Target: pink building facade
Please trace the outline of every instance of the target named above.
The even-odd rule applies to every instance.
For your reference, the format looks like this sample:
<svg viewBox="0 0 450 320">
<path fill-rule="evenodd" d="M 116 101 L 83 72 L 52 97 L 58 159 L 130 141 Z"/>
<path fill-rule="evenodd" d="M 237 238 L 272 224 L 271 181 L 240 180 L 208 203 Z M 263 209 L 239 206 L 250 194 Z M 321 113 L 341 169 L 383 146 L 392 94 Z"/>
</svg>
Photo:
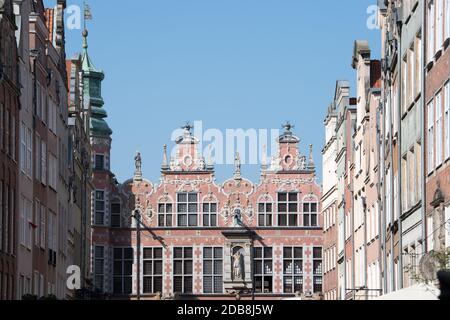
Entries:
<svg viewBox="0 0 450 320">
<path fill-rule="evenodd" d="M 134 299 L 279 299 L 297 296 L 320 298 L 322 291 L 322 246 L 321 187 L 316 183 L 315 168 L 312 156 L 303 156 L 298 149 L 300 140 L 293 134 L 291 125 L 287 124 L 283 135 L 278 138 L 279 146 L 278 154 L 267 164 L 263 163 L 260 183 L 255 183 L 244 178 L 241 171 L 240 156 L 236 155 L 234 175 L 222 184 L 217 183 L 214 176 L 214 167 L 199 154 L 198 141 L 193 136 L 189 124 L 184 129 L 184 133 L 176 142 L 176 154 L 169 158 L 165 146 L 160 183 L 152 183 L 142 176 L 142 160 L 139 154 L 135 158 L 136 169 L 134 178 L 122 184 L 109 184 L 111 175 L 108 170 L 94 178 L 94 187 L 107 191 L 107 199 L 98 197 L 93 209 L 109 209 L 102 226 L 94 224 L 92 240 L 93 266 L 92 270 L 98 290 L 112 294 L 115 298 Z M 108 147 L 101 152 L 110 154 Z M 94 140 L 93 150 L 98 150 Z"/>
</svg>

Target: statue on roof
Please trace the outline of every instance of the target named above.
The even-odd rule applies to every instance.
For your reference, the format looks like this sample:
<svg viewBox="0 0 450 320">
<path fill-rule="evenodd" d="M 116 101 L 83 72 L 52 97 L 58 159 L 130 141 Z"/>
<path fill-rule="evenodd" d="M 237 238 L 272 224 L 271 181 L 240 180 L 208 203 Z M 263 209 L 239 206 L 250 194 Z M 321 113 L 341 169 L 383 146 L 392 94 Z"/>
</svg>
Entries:
<svg viewBox="0 0 450 320">
<path fill-rule="evenodd" d="M 241 177 L 241 160 L 239 152 L 237 154 L 236 152 L 235 163 L 235 179 L 240 179 Z"/>
</svg>

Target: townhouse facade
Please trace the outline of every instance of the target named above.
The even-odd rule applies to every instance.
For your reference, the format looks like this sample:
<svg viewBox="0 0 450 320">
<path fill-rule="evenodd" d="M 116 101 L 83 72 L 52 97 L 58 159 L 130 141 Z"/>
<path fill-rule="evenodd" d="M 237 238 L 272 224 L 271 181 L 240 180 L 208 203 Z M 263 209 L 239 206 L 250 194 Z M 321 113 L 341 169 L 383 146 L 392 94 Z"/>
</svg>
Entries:
<svg viewBox="0 0 450 320">
<path fill-rule="evenodd" d="M 17 204 L 18 184 L 18 145 L 19 115 L 20 103 L 19 99 L 20 93 L 20 88 L 17 70 L 17 49 L 15 43 L 15 31 L 16 25 L 14 17 L 12 1 L 1 1 L 0 6 L 0 299 L 14 299 L 16 294 L 17 263 L 17 258 L 18 208 Z"/>
<path fill-rule="evenodd" d="M 337 260 L 331 262 L 331 266 L 337 263 L 337 277 L 329 267 L 325 267 L 326 288 L 334 288 L 336 279 L 338 284 L 338 299 L 370 299 L 415 285 L 423 278 L 421 267 L 432 252 L 448 251 L 450 238 L 448 186 L 449 136 L 449 44 L 450 6 L 447 0 L 422 1 L 418 0 L 404 1 L 379 0 L 378 5 L 381 36 L 381 61 L 371 60 L 369 45 L 366 41 L 355 41 L 352 67 L 357 71 L 356 98 L 348 100 L 348 107 L 340 110 L 341 92 L 348 91 L 348 82 L 338 81 L 334 101 L 328 110 L 325 123 L 326 145 L 324 152 L 324 179 L 329 177 L 336 165 L 338 217 L 336 235 L 331 225 L 325 222 L 324 247 L 332 247 L 336 242 L 338 249 Z M 334 134 L 337 140 L 336 163 L 330 162 L 330 149 Z M 338 120 L 333 132 L 334 125 L 331 119 L 337 115 Z M 324 209 L 328 207 L 327 196 L 325 192 Z M 324 183 L 326 191 L 334 182 Z M 334 295 L 326 294 L 326 299 L 334 299 Z"/>
<path fill-rule="evenodd" d="M 322 219 L 320 213 L 321 188 L 316 182 L 312 150 L 309 157 L 301 155 L 298 147 L 300 140 L 292 132 L 293 125 L 287 124 L 284 133 L 278 138 L 279 152 L 272 160 L 263 165 L 260 184 L 254 184 L 242 176 L 240 156 L 236 155 L 234 176 L 222 184 L 215 183 L 213 164 L 199 153 L 197 140 L 192 134 L 190 125 L 185 126 L 183 134 L 176 141 L 176 151 L 170 159 L 164 150 L 160 184 L 154 184 L 143 177 L 141 155 L 137 154 L 135 161 L 135 174 L 133 178 L 113 188 L 108 188 L 109 200 L 96 196 L 93 242 L 93 272 L 97 284 L 117 298 L 136 299 L 277 299 L 299 296 L 315 296 L 318 300 L 323 292 Z"/>
<path fill-rule="evenodd" d="M 70 171 L 69 180 L 70 190 L 69 211 L 71 214 L 71 218 L 68 223 L 69 236 L 68 247 L 68 255 L 71 259 L 70 265 L 80 266 L 81 277 L 80 282 L 83 288 L 89 287 L 88 282 L 91 278 L 89 273 L 90 267 L 91 221 L 92 182 L 91 150 L 90 137 L 90 105 L 89 101 L 85 101 L 84 92 L 83 59 L 83 55 L 76 55 L 67 61 L 67 71 L 69 90 L 69 117 L 68 119 L 70 136 L 69 141 L 70 146 L 69 151 L 69 167 Z"/>
<path fill-rule="evenodd" d="M 77 171 L 73 164 L 78 161 L 77 155 L 82 144 L 89 154 L 90 147 L 85 122 L 89 109 L 78 111 L 78 107 L 83 103 L 81 87 L 68 88 L 70 83 L 66 68 L 64 12 L 67 1 L 57 0 L 54 8 L 45 8 L 43 1 L 21 0 L 13 0 L 5 3 L 13 32 L 13 38 L 2 36 L 2 41 L 8 39 L 8 44 L 1 47 L 10 49 L 8 62 L 16 61 L 17 66 L 8 65 L 8 76 L 17 75 L 17 114 L 8 110 L 9 118 L 15 116 L 17 125 L 13 127 L 13 122 L 2 117 L 9 129 L 3 131 L 8 138 L 16 137 L 18 145 L 8 144 L 9 151 L 15 152 L 16 157 L 9 156 L 17 165 L 18 169 L 15 174 L 9 168 L 9 177 L 17 182 L 16 190 L 7 192 L 9 202 L 2 202 L 4 208 L 17 211 L 16 217 L 8 217 L 8 231 L 2 230 L 2 240 L 8 234 L 9 243 L 14 246 L 16 262 L 2 264 L 2 299 L 20 299 L 24 298 L 54 296 L 60 299 L 72 299 L 76 292 L 67 287 L 67 271 L 69 266 L 86 264 L 85 269 L 89 269 L 89 257 L 81 259 L 77 248 L 81 248 L 82 239 L 86 242 L 84 251 L 89 252 L 90 232 L 86 222 L 82 228 L 81 215 L 73 206 L 75 195 L 90 204 L 90 189 L 82 187 L 78 189 L 74 177 L 76 172 L 87 178 L 82 181 L 90 184 L 90 165 L 79 166 Z M 69 110 L 69 96 L 76 93 L 77 106 Z M 89 216 L 88 203 L 84 215 Z M 7 265 L 15 273 L 6 272 Z M 14 100 L 8 99 L 9 109 Z M 81 81 L 81 74 L 77 74 L 77 79 Z M 13 185 L 9 180 L 4 185 Z M 81 196 L 81 191 L 89 194 Z M 11 230 L 13 222 L 17 225 Z M 85 230 L 82 237 L 81 229 Z"/>
<path fill-rule="evenodd" d="M 337 205 L 338 209 L 337 224 L 338 225 L 336 241 L 337 243 L 337 255 L 338 285 L 338 300 L 344 300 L 347 294 L 347 288 L 354 288 L 352 277 L 353 272 L 351 255 L 352 249 L 351 234 L 348 230 L 351 224 L 350 215 L 352 197 L 349 188 L 351 177 L 350 170 L 350 166 L 353 156 L 352 152 L 353 148 L 351 138 L 355 124 L 356 118 L 356 100 L 350 97 L 350 85 L 348 81 L 338 81 L 336 87 L 334 100 L 338 117 L 336 129 L 337 141 L 337 153 L 336 160 L 337 168 L 336 172 L 337 176 Z"/>
<path fill-rule="evenodd" d="M 426 241 L 427 251 L 438 251 L 449 250 L 450 246 L 450 187 L 449 180 L 450 170 L 449 166 L 450 154 L 450 55 L 449 45 L 450 41 L 450 1 L 446 0 L 442 1 L 425 1 L 425 33 L 427 40 L 424 46 L 425 58 L 424 64 L 425 90 L 424 88 L 425 114 L 424 120 L 425 126 L 425 178 L 426 200 L 424 205 L 426 209 Z"/>
<path fill-rule="evenodd" d="M 337 217 L 338 213 L 337 206 L 338 199 L 337 180 L 337 174 L 336 176 L 337 166 L 336 160 L 337 154 L 337 140 L 336 131 L 337 121 L 336 102 L 333 102 L 329 107 L 324 123 L 325 127 L 325 137 L 326 141 L 324 149 L 322 150 L 323 160 L 323 182 L 322 213 L 324 221 L 323 251 L 324 263 L 323 267 L 324 279 L 324 298 L 327 300 L 337 300 L 338 294 L 338 281 L 337 258 L 338 244 L 336 240 L 338 236 L 337 229 Z"/>
</svg>

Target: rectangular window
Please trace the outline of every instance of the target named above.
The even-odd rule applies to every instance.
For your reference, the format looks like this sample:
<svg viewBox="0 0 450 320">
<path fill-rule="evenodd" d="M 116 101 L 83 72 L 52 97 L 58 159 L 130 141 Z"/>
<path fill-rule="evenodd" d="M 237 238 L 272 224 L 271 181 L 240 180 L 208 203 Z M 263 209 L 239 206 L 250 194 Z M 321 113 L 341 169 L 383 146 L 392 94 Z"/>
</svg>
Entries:
<svg viewBox="0 0 450 320">
<path fill-rule="evenodd" d="M 36 95 L 35 99 L 36 107 L 36 115 L 40 120 L 42 116 L 42 109 L 41 92 L 41 86 L 39 82 L 37 82 L 36 87 Z"/>
<path fill-rule="evenodd" d="M 114 248 L 113 255 L 113 292 L 116 294 L 123 294 L 128 295 L 132 293 L 132 277 L 133 271 L 134 257 L 133 248 Z"/>
<path fill-rule="evenodd" d="M 428 167 L 428 173 L 429 173 L 433 172 L 435 167 L 434 154 L 434 120 L 435 122 L 434 113 L 434 105 L 433 101 L 428 104 L 427 108 L 428 112 L 428 131 L 427 129 L 428 135 L 428 144 L 427 149 L 428 163 L 427 161 Z"/>
<path fill-rule="evenodd" d="M 273 224 L 273 204 L 271 203 L 259 203 L 258 206 L 258 226 L 263 227 L 271 227 Z"/>
<path fill-rule="evenodd" d="M 23 173 L 26 173 L 26 157 L 27 153 L 26 152 L 27 148 L 26 141 L 26 129 L 25 124 L 21 122 L 20 125 L 20 167 Z"/>
<path fill-rule="evenodd" d="M 443 40 L 446 40 L 450 38 L 450 0 L 446 0 L 446 6 L 445 23 L 445 39 Z"/>
<path fill-rule="evenodd" d="M 47 148 L 46 144 L 44 140 L 41 140 L 41 181 L 45 186 L 47 182 Z"/>
<path fill-rule="evenodd" d="M 415 163 L 414 168 L 415 166 L 415 172 L 414 176 L 415 182 L 415 186 L 414 191 L 415 189 L 415 198 L 417 203 L 421 198 L 422 188 L 422 184 L 420 183 L 421 179 L 422 172 L 422 164 L 421 166 L 422 160 L 422 147 L 420 143 L 416 143 L 415 146 L 415 154 L 414 152 L 415 157 L 414 161 Z"/>
<path fill-rule="evenodd" d="M 11 142 L 10 137 L 10 113 L 8 109 L 6 109 L 5 118 L 5 153 L 9 155 L 10 153 L 10 146 Z"/>
<path fill-rule="evenodd" d="M 22 194 L 20 204 L 20 231 L 19 229 L 20 235 L 20 244 L 24 246 L 27 244 L 25 244 L 26 224 L 26 203 L 25 205 L 26 200 L 24 196 Z M 0 219 L 2 218 L 0 213 Z M 2 231 L 1 229 L 0 232 Z M 1 237 L 1 232 L 0 235 Z"/>
<path fill-rule="evenodd" d="M 36 134 L 35 141 L 35 176 L 36 180 L 41 181 L 42 168 L 41 163 L 41 141 L 39 136 L 37 135 Z"/>
<path fill-rule="evenodd" d="M 416 72 L 415 63 L 415 50 L 414 46 L 415 44 L 414 41 L 409 51 L 409 99 L 410 103 L 413 103 L 415 99 L 415 85 L 416 77 L 415 70 Z"/>
<path fill-rule="evenodd" d="M 406 153 L 402 158 L 402 164 L 401 162 L 402 168 L 402 185 L 405 186 L 409 186 L 410 182 L 410 178 L 408 174 L 408 158 Z M 403 187 L 405 188 L 402 188 L 402 203 L 403 209 L 404 211 L 408 209 L 408 208 L 410 193 L 407 187 Z"/>
<path fill-rule="evenodd" d="M 186 293 L 188 294 L 193 292 L 193 249 L 190 247 L 175 247 L 173 253 L 173 287 L 174 293 Z"/>
<path fill-rule="evenodd" d="M 120 228 L 121 226 L 121 204 L 119 203 L 112 203 L 111 206 L 111 227 L 114 228 Z"/>
<path fill-rule="evenodd" d="M 443 44 L 444 30 L 444 18 L 443 13 L 444 15 L 444 10 L 443 6 L 445 0 L 435 0 L 436 2 L 436 16 L 437 14 L 436 21 L 436 50 L 440 50 Z"/>
<path fill-rule="evenodd" d="M 439 92 L 436 96 L 435 105 L 436 111 L 435 116 L 436 114 L 436 166 L 440 166 L 442 164 L 443 160 L 443 151 L 442 147 L 443 141 L 443 134 L 442 101 L 442 92 Z"/>
<path fill-rule="evenodd" d="M 3 149 L 4 149 L 4 112 L 5 108 L 3 103 L 0 103 L 0 148 Z"/>
<path fill-rule="evenodd" d="M 159 227 L 172 227 L 173 225 L 172 221 L 173 211 L 173 205 L 170 203 L 162 203 L 158 204 L 158 223 Z"/>
<path fill-rule="evenodd" d="M 26 129 L 26 155 L 25 159 L 26 165 L 26 173 L 31 180 L 32 176 L 32 171 L 33 163 L 32 165 L 33 153 L 33 144 L 32 133 L 31 129 L 27 128 Z"/>
<path fill-rule="evenodd" d="M 321 293 L 322 291 L 322 277 L 323 273 L 322 266 L 322 248 L 318 247 L 314 247 L 313 250 L 313 287 L 314 293 Z"/>
<path fill-rule="evenodd" d="M 217 203 L 204 203 L 203 206 L 203 226 L 206 227 L 217 227 Z"/>
<path fill-rule="evenodd" d="M 429 237 L 427 243 L 428 246 L 427 251 L 430 252 L 434 250 L 434 233 L 435 235 L 434 229 L 434 225 L 433 216 L 428 216 L 427 219 L 427 234 Z"/>
<path fill-rule="evenodd" d="M 32 202 L 27 199 L 26 199 L 25 203 L 26 209 L 25 207 L 26 213 L 26 238 L 25 236 L 26 244 L 27 248 L 31 250 L 32 249 L 32 245 L 33 221 L 33 213 Z"/>
<path fill-rule="evenodd" d="M 104 155 L 97 154 L 96 156 L 95 154 L 95 170 L 104 170 Z"/>
<path fill-rule="evenodd" d="M 294 227 L 298 226 L 298 193 L 278 193 L 278 226 L 285 226 Z"/>
<path fill-rule="evenodd" d="M 444 120 L 445 140 L 445 146 L 444 144 L 445 152 L 445 160 L 447 160 L 450 156 L 450 82 L 446 82 L 448 83 L 445 86 L 444 93 L 445 91 L 444 102 L 444 107 L 445 105 L 444 112 Z M 450 17 L 448 17 L 448 20 L 450 20 Z"/>
<path fill-rule="evenodd" d="M 16 119 L 12 114 L 11 119 L 11 156 L 13 160 L 16 160 Z"/>
<path fill-rule="evenodd" d="M 408 54 L 405 54 L 402 61 L 402 91 L 401 89 L 403 103 L 402 114 L 406 113 L 407 110 L 409 105 L 410 100 L 408 95 L 409 93 L 408 86 L 409 82 L 407 81 L 408 79 L 408 71 L 409 67 L 408 60 Z M 395 107 L 396 102 L 394 99 L 394 109 Z M 395 108 L 394 110 L 394 119 L 395 117 Z"/>
<path fill-rule="evenodd" d="M 223 293 L 223 248 L 219 247 L 204 247 L 203 250 L 203 292 L 206 294 L 218 294 Z"/>
<path fill-rule="evenodd" d="M 51 154 L 49 154 L 49 162 L 48 179 L 48 183 L 50 187 L 56 191 L 57 187 L 58 167 L 57 169 L 58 161 L 55 156 L 54 156 Z"/>
<path fill-rule="evenodd" d="M 283 252 L 283 289 L 284 293 L 303 293 L 303 249 L 300 247 L 284 247 Z"/>
<path fill-rule="evenodd" d="M 162 293 L 163 289 L 163 248 L 144 248 L 143 253 L 143 294 L 149 294 Z"/>
<path fill-rule="evenodd" d="M 272 248 L 268 247 L 261 247 L 259 248 L 254 248 L 254 271 L 255 293 L 273 293 L 273 252 Z"/>
<path fill-rule="evenodd" d="M 34 224 L 36 225 L 35 232 L 35 245 L 38 246 L 39 246 L 40 238 L 40 234 L 41 230 L 40 225 L 40 204 L 37 199 L 35 202 L 35 220 L 33 221 L 37 222 Z"/>
<path fill-rule="evenodd" d="M 432 62 L 434 58 L 435 50 L 435 13 L 434 0 L 430 1 L 430 2 L 428 6 L 428 20 L 427 18 L 428 26 L 428 38 L 427 36 L 428 42 L 428 59 L 427 57 L 428 62 Z"/>
<path fill-rule="evenodd" d="M 105 221 L 104 219 L 105 211 L 105 192 L 98 189 L 95 193 L 95 224 L 98 225 L 104 225 Z"/>
<path fill-rule="evenodd" d="M 42 114 L 42 122 L 45 124 L 43 125 L 47 125 L 48 117 L 47 101 L 48 97 L 46 93 L 44 88 L 42 88 L 41 92 L 41 96 Z"/>
<path fill-rule="evenodd" d="M 306 227 L 317 227 L 319 223 L 318 222 L 318 203 L 314 202 L 305 202 L 303 205 L 303 225 Z"/>
<path fill-rule="evenodd" d="M 420 94 L 422 90 L 421 86 L 422 82 L 422 41 L 420 33 L 416 36 L 416 38 L 415 63 L 415 75 L 416 73 L 415 82 L 415 87 L 414 94 L 415 94 L 414 98 L 415 98 Z"/>
<path fill-rule="evenodd" d="M 198 205 L 197 201 L 198 195 L 195 193 L 178 193 L 177 196 L 177 209 L 178 225 L 179 227 L 196 226 L 198 225 L 197 216 L 198 218 Z"/>
<path fill-rule="evenodd" d="M 450 247 L 450 206 L 447 206 L 445 209 L 445 214 L 444 212 L 445 218 L 444 217 L 445 226 L 445 247 L 448 248 Z"/>
<path fill-rule="evenodd" d="M 41 205 L 40 214 L 41 221 L 40 222 L 40 229 L 41 227 L 40 236 L 41 236 L 40 243 L 41 248 L 45 249 L 46 242 L 45 244 L 46 236 L 46 209 L 45 207 Z"/>
</svg>

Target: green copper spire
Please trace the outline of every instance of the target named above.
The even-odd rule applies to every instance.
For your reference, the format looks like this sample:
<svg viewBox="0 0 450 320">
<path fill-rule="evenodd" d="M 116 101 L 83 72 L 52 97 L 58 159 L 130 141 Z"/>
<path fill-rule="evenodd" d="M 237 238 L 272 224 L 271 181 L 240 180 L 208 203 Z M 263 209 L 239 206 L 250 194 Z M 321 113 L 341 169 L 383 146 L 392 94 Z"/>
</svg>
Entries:
<svg viewBox="0 0 450 320">
<path fill-rule="evenodd" d="M 88 51 L 88 44 L 87 40 L 88 32 L 85 28 L 83 32 L 83 48 L 82 65 L 84 89 L 84 98 L 85 102 L 90 104 L 91 108 L 91 135 L 99 137 L 110 137 L 112 131 L 105 120 L 107 117 L 107 112 L 103 109 L 104 101 L 101 95 L 101 84 L 105 77 L 103 71 L 96 69 L 89 56 Z"/>
</svg>

